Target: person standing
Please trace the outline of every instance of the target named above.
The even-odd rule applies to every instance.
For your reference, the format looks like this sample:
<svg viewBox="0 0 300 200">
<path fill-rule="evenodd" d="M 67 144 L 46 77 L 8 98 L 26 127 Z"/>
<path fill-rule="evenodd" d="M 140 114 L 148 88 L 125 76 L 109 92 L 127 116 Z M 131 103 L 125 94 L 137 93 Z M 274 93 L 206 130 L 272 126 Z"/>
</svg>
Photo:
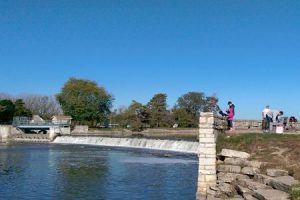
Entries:
<svg viewBox="0 0 300 200">
<path fill-rule="evenodd" d="M 229 108 L 228 106 L 227 113 L 227 117 L 228 127 L 230 131 L 234 130 L 233 125 L 233 121 L 235 113 L 235 106 L 230 100 L 228 103 Z"/>
<path fill-rule="evenodd" d="M 268 125 L 267 125 L 269 129 L 269 131 L 272 130 L 273 126 L 273 122 L 278 123 L 280 123 L 282 121 L 281 116 L 283 115 L 283 111 L 274 110 L 271 110 L 266 114 L 266 118 Z M 271 125 L 272 122 L 272 127 Z"/>
<path fill-rule="evenodd" d="M 270 127 L 269 128 L 269 123 L 267 121 L 266 117 L 267 113 L 271 112 L 270 111 L 270 108 L 268 104 L 263 110 L 262 113 L 262 128 L 263 132 L 267 132 L 268 131 Z"/>
</svg>

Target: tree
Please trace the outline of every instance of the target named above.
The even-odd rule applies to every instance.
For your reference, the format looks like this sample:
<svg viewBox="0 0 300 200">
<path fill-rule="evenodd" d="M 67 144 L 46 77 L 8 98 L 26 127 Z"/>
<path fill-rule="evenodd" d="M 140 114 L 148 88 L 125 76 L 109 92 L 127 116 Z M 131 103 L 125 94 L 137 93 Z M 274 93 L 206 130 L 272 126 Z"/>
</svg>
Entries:
<svg viewBox="0 0 300 200">
<path fill-rule="evenodd" d="M 96 123 L 103 123 L 108 120 L 108 119 L 112 105 L 113 98 L 103 87 L 99 87 L 96 82 L 88 80 L 70 78 L 64 85 L 60 93 L 56 97 L 62 108 L 64 114 L 72 116 L 73 120 L 83 123 L 86 123 L 90 125 L 96 125 Z"/>
<path fill-rule="evenodd" d="M 185 94 L 178 98 L 177 102 L 173 110 L 173 114 L 176 122 L 177 122 L 180 127 L 197 127 L 200 113 L 205 108 L 206 104 L 206 99 L 204 93 L 196 92 L 189 92 Z"/>
<path fill-rule="evenodd" d="M 169 127 L 171 126 L 170 122 L 171 118 L 170 112 L 167 109 L 167 105 L 166 98 L 167 100 L 167 95 L 163 93 L 158 93 L 160 94 L 155 94 L 147 105 L 150 115 L 150 126 L 153 127 L 157 128 L 160 127 Z"/>
<path fill-rule="evenodd" d="M 12 122 L 15 111 L 15 107 L 14 103 L 10 100 L 4 99 L 5 100 L 0 100 L 0 122 L 3 123 L 10 123 Z"/>
<path fill-rule="evenodd" d="M 149 113 L 147 107 L 136 101 L 132 101 L 131 105 L 125 110 L 122 111 L 124 112 L 119 113 L 117 117 L 116 118 L 119 124 L 122 126 L 127 128 L 128 127 L 133 131 L 141 131 L 145 128 L 149 126 Z"/>
<path fill-rule="evenodd" d="M 23 116 L 30 117 L 32 116 L 32 112 L 28 109 L 26 108 L 24 103 L 22 99 L 17 99 L 15 102 L 15 109 L 14 116 Z"/>
<path fill-rule="evenodd" d="M 18 98 L 24 99 L 23 100 L 25 104 L 25 107 L 29 109 L 33 114 L 41 116 L 44 119 L 51 119 L 52 116 L 62 114 L 62 110 L 59 104 L 55 98 L 54 96 L 31 95 L 23 95 Z"/>
</svg>

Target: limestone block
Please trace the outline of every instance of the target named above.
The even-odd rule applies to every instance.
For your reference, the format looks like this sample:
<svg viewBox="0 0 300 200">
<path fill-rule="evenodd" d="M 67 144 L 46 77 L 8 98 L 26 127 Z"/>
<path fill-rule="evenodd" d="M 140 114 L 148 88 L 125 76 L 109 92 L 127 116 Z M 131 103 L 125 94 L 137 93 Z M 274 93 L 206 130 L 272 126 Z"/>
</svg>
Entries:
<svg viewBox="0 0 300 200">
<path fill-rule="evenodd" d="M 208 195 L 206 199 L 207 200 L 224 200 L 222 198 L 218 198 L 213 196 L 214 195 Z M 204 198 L 203 200 L 205 200 Z"/>
<path fill-rule="evenodd" d="M 201 157 L 199 161 L 200 165 L 216 165 L 216 159 L 214 158 L 209 158 L 201 159 Z"/>
<path fill-rule="evenodd" d="M 253 175 L 261 173 L 259 172 L 261 171 L 257 168 L 253 167 L 246 167 L 242 168 L 242 174 L 249 175 Z"/>
<path fill-rule="evenodd" d="M 207 122 L 207 117 L 200 117 L 199 122 L 201 124 L 206 124 Z"/>
<path fill-rule="evenodd" d="M 249 177 L 245 175 L 238 174 L 232 173 L 227 173 L 221 172 L 217 174 L 218 180 L 218 182 L 232 183 L 232 182 L 237 180 L 238 179 L 249 179 Z"/>
<path fill-rule="evenodd" d="M 271 186 L 276 189 L 286 192 L 290 192 L 289 191 L 293 185 L 297 184 L 300 182 L 296 180 L 293 177 L 289 176 L 280 176 L 282 177 L 277 177 L 272 179 L 270 182 L 270 186 Z"/>
<path fill-rule="evenodd" d="M 225 158 L 224 162 L 225 164 L 236 165 L 244 165 L 244 164 L 246 160 L 247 159 L 241 158 Z"/>
<path fill-rule="evenodd" d="M 216 148 L 212 147 L 211 148 L 207 147 L 205 148 L 199 148 L 199 152 L 200 156 L 202 154 L 211 154 L 216 155 Z"/>
<path fill-rule="evenodd" d="M 241 172 L 241 168 L 240 166 L 230 165 L 219 165 L 217 168 L 219 172 L 224 172 L 235 173 L 239 173 Z"/>
<path fill-rule="evenodd" d="M 200 173 L 200 175 L 215 175 L 216 173 L 216 171 L 214 170 L 201 170 Z"/>
<path fill-rule="evenodd" d="M 254 180 L 263 184 L 269 185 L 271 181 L 273 178 L 269 176 L 262 174 L 257 174 L 254 176 Z"/>
<path fill-rule="evenodd" d="M 240 158 L 244 158 L 246 159 L 250 157 L 250 154 L 249 154 L 245 152 L 238 151 L 227 149 L 222 149 L 221 153 L 220 155 L 225 157 Z"/>
<path fill-rule="evenodd" d="M 208 117 L 207 119 L 207 123 L 212 124 L 214 123 L 214 117 Z"/>
<path fill-rule="evenodd" d="M 251 190 L 263 189 L 267 189 L 268 186 L 264 184 L 256 182 L 250 179 L 240 179 L 238 180 L 237 181 L 238 185 L 241 185 L 239 186 L 245 187 Z"/>
<path fill-rule="evenodd" d="M 227 195 L 228 196 L 233 196 L 235 193 L 236 192 L 234 188 L 231 184 L 225 183 L 220 183 L 218 186 L 219 189 L 222 193 Z"/>
<path fill-rule="evenodd" d="M 200 145 L 202 143 L 215 143 L 215 138 L 211 137 L 213 138 L 199 138 Z"/>
<path fill-rule="evenodd" d="M 211 148 L 209 147 L 216 148 L 216 143 L 205 143 L 205 147 Z"/>
<path fill-rule="evenodd" d="M 288 176 L 288 171 L 279 169 L 267 169 L 267 175 L 272 177 L 287 176 Z"/>
<path fill-rule="evenodd" d="M 287 193 L 280 191 L 272 189 L 259 189 L 255 191 L 254 192 L 253 196 L 260 200 L 287 200 L 289 199 L 289 195 Z"/>
<path fill-rule="evenodd" d="M 204 166 L 206 170 L 211 170 L 215 171 L 216 174 L 216 165 L 212 165 L 214 166 Z"/>
<path fill-rule="evenodd" d="M 258 161 L 252 160 L 254 161 L 250 161 L 246 160 L 244 163 L 244 165 L 251 167 L 260 168 L 261 168 L 261 167 L 263 163 Z"/>
<path fill-rule="evenodd" d="M 250 189 L 243 187 L 239 185 L 236 185 L 235 187 L 236 191 L 244 197 L 245 196 L 250 194 L 251 195 L 252 195 L 252 191 Z"/>
<path fill-rule="evenodd" d="M 207 182 L 211 183 L 215 183 L 214 184 L 210 184 L 212 185 L 216 184 L 216 178 L 217 180 L 216 175 L 206 175 L 205 177 Z"/>
</svg>

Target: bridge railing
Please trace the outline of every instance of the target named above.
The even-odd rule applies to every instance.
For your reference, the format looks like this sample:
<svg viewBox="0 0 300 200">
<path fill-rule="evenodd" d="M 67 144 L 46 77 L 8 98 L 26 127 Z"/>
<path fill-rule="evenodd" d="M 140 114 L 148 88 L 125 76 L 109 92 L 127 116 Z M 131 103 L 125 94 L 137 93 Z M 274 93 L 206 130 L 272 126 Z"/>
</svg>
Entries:
<svg viewBox="0 0 300 200">
<path fill-rule="evenodd" d="M 68 122 L 54 122 L 51 120 L 35 121 L 31 119 L 33 118 L 27 117 L 14 117 L 13 122 L 13 126 L 17 127 L 22 126 L 59 126 L 61 127 L 66 126 L 70 126 L 70 123 Z"/>
</svg>

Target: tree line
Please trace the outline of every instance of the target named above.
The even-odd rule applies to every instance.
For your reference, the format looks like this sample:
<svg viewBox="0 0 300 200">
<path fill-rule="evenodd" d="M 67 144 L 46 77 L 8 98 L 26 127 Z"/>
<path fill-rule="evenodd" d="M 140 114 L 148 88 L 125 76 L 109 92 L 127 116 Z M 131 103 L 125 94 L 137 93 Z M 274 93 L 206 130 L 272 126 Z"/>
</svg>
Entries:
<svg viewBox="0 0 300 200">
<path fill-rule="evenodd" d="M 133 100 L 131 104 L 127 107 L 122 107 L 118 109 L 112 110 L 114 98 L 104 87 L 100 87 L 95 81 L 74 78 L 70 78 L 64 85 L 59 93 L 54 96 L 30 95 L 24 95 L 15 97 L 5 94 L 0 94 L 0 122 L 8 122 L 12 120 L 13 116 L 30 116 L 34 114 L 39 115 L 45 119 L 50 119 L 54 115 L 71 115 L 75 124 L 86 124 L 93 127 L 107 127 L 111 124 L 116 124 L 120 127 L 124 128 L 128 128 L 134 131 L 140 131 L 146 128 L 163 128 L 178 127 L 187 128 L 198 127 L 199 114 L 208 106 L 208 97 L 202 92 L 189 92 L 179 97 L 175 105 L 170 109 L 167 104 L 167 94 L 163 93 L 156 94 L 145 104 Z"/>
</svg>

